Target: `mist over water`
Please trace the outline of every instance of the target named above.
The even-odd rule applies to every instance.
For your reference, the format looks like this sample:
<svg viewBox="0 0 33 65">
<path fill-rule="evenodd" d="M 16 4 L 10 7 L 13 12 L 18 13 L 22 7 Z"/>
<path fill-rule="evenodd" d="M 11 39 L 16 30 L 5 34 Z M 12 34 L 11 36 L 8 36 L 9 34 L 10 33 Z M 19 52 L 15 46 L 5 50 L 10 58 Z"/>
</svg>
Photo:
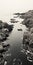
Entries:
<svg viewBox="0 0 33 65">
<path fill-rule="evenodd" d="M 28 10 L 32 10 L 33 8 L 32 9 L 33 4 L 33 0 L 0 0 L 0 20 L 3 20 L 5 22 L 9 22 L 10 20 L 13 16 L 12 14 L 18 12 L 27 12 Z"/>
</svg>

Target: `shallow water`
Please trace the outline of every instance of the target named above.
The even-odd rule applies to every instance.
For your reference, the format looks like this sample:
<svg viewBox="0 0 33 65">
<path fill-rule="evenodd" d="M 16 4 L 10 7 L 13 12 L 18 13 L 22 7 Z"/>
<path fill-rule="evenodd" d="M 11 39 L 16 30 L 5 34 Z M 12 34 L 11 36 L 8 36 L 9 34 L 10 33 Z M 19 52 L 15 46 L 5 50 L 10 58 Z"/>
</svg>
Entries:
<svg viewBox="0 0 33 65">
<path fill-rule="evenodd" d="M 23 65 L 27 64 L 26 58 L 24 57 L 26 57 L 25 53 L 23 53 L 25 54 L 21 53 L 21 47 L 23 36 L 23 34 L 26 30 L 27 29 L 24 25 L 20 24 L 21 22 L 21 21 L 17 23 L 14 23 L 14 27 L 13 30 L 6 41 L 5 42 L 5 43 L 9 43 L 10 45 L 9 51 L 6 53 L 10 55 L 6 56 L 6 58 L 5 58 L 7 61 L 7 65 L 12 65 L 14 57 L 15 58 L 20 58 L 22 60 L 23 64 Z M 22 29 L 22 31 L 18 31 L 18 28 Z M 29 65 L 29 62 L 28 63 Z"/>
</svg>

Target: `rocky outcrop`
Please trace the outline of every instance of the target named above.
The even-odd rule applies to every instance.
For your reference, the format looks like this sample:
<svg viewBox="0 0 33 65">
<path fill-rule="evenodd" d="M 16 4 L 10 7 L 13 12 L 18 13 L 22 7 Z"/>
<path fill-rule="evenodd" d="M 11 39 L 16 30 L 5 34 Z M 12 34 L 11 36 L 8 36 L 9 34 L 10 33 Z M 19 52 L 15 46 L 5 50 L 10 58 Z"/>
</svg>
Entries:
<svg viewBox="0 0 33 65">
<path fill-rule="evenodd" d="M 8 51 L 9 48 L 10 46 L 10 44 L 9 44 L 8 43 L 6 44 L 6 43 L 3 43 L 4 41 L 7 40 L 8 35 L 9 36 L 10 32 L 13 30 L 13 25 L 9 25 L 8 23 L 4 23 L 4 22 L 2 22 L 2 20 L 0 20 L 0 53 L 1 55 L 0 55 L 0 59 L 1 61 L 0 61 L 0 65 L 4 63 L 3 59 L 4 60 L 4 56 L 3 55 L 5 55 L 6 51 Z M 2 60 L 1 59 L 2 59 Z M 2 63 L 3 62 L 3 63 Z"/>
<path fill-rule="evenodd" d="M 31 28 L 33 27 L 33 10 L 29 10 L 29 11 L 22 15 L 20 16 L 22 17 L 19 17 L 24 19 L 22 23 L 24 25 L 26 25 L 26 27 Z"/>
<path fill-rule="evenodd" d="M 3 23 L 1 20 L 0 25 L 0 42 L 6 40 L 9 35 L 9 34 L 13 29 L 13 25 L 10 25 L 6 23 Z"/>
<path fill-rule="evenodd" d="M 18 31 L 22 31 L 22 29 L 17 29 Z"/>
<path fill-rule="evenodd" d="M 27 34 L 25 34 L 26 32 L 24 33 L 25 36 L 23 36 L 24 38 L 23 39 L 27 38 L 26 39 L 24 43 L 26 43 L 26 40 L 28 40 L 29 41 L 29 44 L 32 44 L 33 43 L 33 10 L 30 10 L 27 12 L 25 14 L 21 15 L 23 17 L 24 20 L 22 22 L 23 25 L 26 25 L 26 27 L 28 27 L 28 29 L 30 29 Z M 23 16 L 24 16 L 24 17 Z M 29 37 L 28 37 L 29 36 Z M 29 39 L 29 40 L 28 40 Z"/>
<path fill-rule="evenodd" d="M 13 18 L 14 19 L 10 19 L 11 24 L 12 23 L 16 23 L 19 22 L 19 21 Z"/>
<path fill-rule="evenodd" d="M 29 10 L 28 12 L 22 13 L 16 13 L 13 15 L 17 15 L 19 18 L 24 19 L 22 22 L 23 25 L 27 25 L 25 26 L 29 28 L 33 27 L 33 10 Z"/>
</svg>

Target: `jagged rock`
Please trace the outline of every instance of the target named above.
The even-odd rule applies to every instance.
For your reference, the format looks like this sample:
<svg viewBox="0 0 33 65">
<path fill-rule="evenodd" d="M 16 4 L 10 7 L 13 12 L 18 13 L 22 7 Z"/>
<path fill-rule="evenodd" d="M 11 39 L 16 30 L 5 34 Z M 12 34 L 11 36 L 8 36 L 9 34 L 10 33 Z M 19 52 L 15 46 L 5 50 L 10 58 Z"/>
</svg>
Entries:
<svg viewBox="0 0 33 65">
<path fill-rule="evenodd" d="M 27 25 L 25 26 L 29 28 L 33 27 L 33 10 L 29 10 L 29 11 L 20 15 L 21 20 L 23 17 L 24 20 L 22 22 L 23 25 Z"/>
<path fill-rule="evenodd" d="M 0 20 L 0 40 L 1 42 L 6 40 L 9 35 L 9 34 L 13 29 L 13 25 L 10 25 L 7 23 L 2 22 L 2 20 Z"/>
<path fill-rule="evenodd" d="M 20 22 L 15 19 L 10 19 L 11 24 L 12 23 L 15 23 Z"/>
<path fill-rule="evenodd" d="M 30 29 L 32 35 L 33 32 L 33 27 Z"/>
<path fill-rule="evenodd" d="M 2 29 L 3 34 L 4 32 L 5 37 L 8 37 L 9 35 L 9 31 L 6 27 L 5 29 Z"/>
<path fill-rule="evenodd" d="M 7 39 L 5 34 L 3 33 L 1 33 L 0 36 L 0 41 L 3 41 Z"/>
<path fill-rule="evenodd" d="M 28 50 L 28 49 L 30 38 L 31 33 L 29 31 L 25 31 L 27 32 L 24 32 L 23 37 L 23 48 L 24 50 Z"/>
<path fill-rule="evenodd" d="M 32 44 L 33 42 L 33 33 L 31 34 L 30 35 L 30 40 L 29 44 Z"/>
<path fill-rule="evenodd" d="M 20 15 L 20 13 L 14 13 L 14 15 Z"/>
<path fill-rule="evenodd" d="M 0 53 L 3 53 L 4 49 L 2 45 L 0 45 Z"/>
<path fill-rule="evenodd" d="M 29 28 L 33 27 L 33 10 L 29 10 L 28 12 L 22 13 L 16 13 L 13 15 L 17 15 L 19 18 L 24 19 L 22 23 L 23 25 L 27 25 L 25 26 Z"/>
<path fill-rule="evenodd" d="M 22 23 L 23 25 L 27 25 L 25 26 L 29 28 L 33 27 L 33 19 L 31 18 L 26 18 L 28 19 L 24 19 L 24 21 Z"/>
<path fill-rule="evenodd" d="M 9 47 L 11 45 L 7 43 L 8 44 L 4 43 L 3 45 L 3 49 L 5 47 Z"/>
<path fill-rule="evenodd" d="M 18 31 L 22 31 L 22 29 L 18 29 Z"/>
<path fill-rule="evenodd" d="M 4 59 L 2 54 L 0 54 L 0 65 L 4 65 Z"/>
<path fill-rule="evenodd" d="M 0 45 L 0 52 L 1 54 L 7 51 L 8 51 L 8 49 L 10 45 L 8 43 L 7 45 L 3 44 L 5 45 Z"/>
<path fill-rule="evenodd" d="M 29 10 L 28 12 L 22 13 L 21 12 L 20 18 L 26 19 L 27 18 L 32 18 L 33 16 L 33 10 Z"/>
<path fill-rule="evenodd" d="M 31 32 L 28 31 L 24 32 L 23 39 L 23 44 L 29 44 L 30 37 L 30 33 Z"/>
<path fill-rule="evenodd" d="M 9 25 L 8 23 L 5 23 L 1 21 L 0 24 L 0 29 L 3 28 L 1 29 L 6 28 L 10 31 L 8 32 L 12 31 L 13 27 L 13 25 Z"/>
<path fill-rule="evenodd" d="M 32 29 L 29 31 L 24 32 L 23 39 L 23 47 L 25 50 L 29 50 L 29 51 L 33 52 L 33 31 L 32 33 L 33 30 Z"/>
<path fill-rule="evenodd" d="M 13 28 L 13 25 L 10 25 L 6 23 L 4 23 L 4 28 L 6 28 L 10 31 L 8 32 L 11 32 Z"/>
<path fill-rule="evenodd" d="M 6 51 L 10 51 L 9 50 L 10 45 L 5 43 L 3 45 L 2 41 L 3 42 L 6 40 L 10 33 L 13 29 L 13 25 L 9 25 L 8 23 L 3 23 L 5 22 L 0 21 L 0 55 L 1 53 L 0 58 L 0 64 L 2 65 L 3 64 L 4 65 L 4 63 L 2 63 L 2 60 L 4 60 L 4 58 L 3 53 L 5 56 Z M 1 57 L 2 54 L 2 58 Z"/>
</svg>

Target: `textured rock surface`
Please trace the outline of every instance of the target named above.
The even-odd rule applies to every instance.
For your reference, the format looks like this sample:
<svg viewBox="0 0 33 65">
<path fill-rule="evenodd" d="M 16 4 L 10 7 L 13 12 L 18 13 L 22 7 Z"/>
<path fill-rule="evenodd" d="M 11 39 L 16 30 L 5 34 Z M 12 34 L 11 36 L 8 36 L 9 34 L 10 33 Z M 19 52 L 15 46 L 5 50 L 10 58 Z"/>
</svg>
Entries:
<svg viewBox="0 0 33 65">
<path fill-rule="evenodd" d="M 4 43 L 3 43 L 6 39 L 7 41 L 7 38 L 12 30 L 13 30 L 13 25 L 9 25 L 8 23 L 3 23 L 1 19 L 0 22 L 0 55 L 1 53 L 0 58 L 0 64 L 3 64 L 4 62 L 4 56 L 6 52 L 6 50 L 7 52 L 10 46 L 10 44 L 6 43 L 8 44 Z"/>
</svg>

